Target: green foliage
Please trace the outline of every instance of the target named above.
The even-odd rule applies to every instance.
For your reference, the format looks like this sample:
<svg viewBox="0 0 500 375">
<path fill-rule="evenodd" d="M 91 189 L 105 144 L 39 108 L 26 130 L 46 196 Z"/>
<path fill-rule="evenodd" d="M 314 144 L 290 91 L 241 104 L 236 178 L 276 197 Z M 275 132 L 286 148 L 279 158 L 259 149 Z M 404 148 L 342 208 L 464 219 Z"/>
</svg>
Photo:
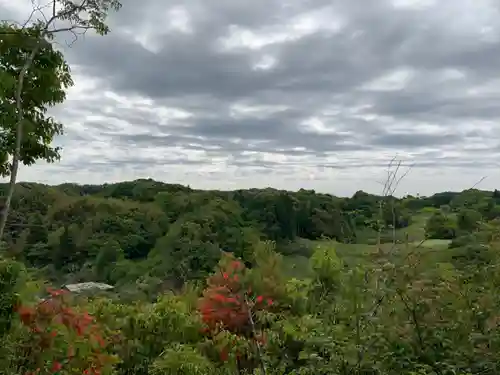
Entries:
<svg viewBox="0 0 500 375">
<path fill-rule="evenodd" d="M 121 7 L 121 3 L 117 0 L 96 0 L 83 3 L 85 7 L 77 6 L 72 0 L 56 0 L 59 9 L 58 14 L 58 19 L 69 22 L 73 25 L 77 25 L 81 29 L 93 29 L 98 35 L 106 35 L 109 31 L 109 26 L 105 23 L 110 11 L 118 11 Z"/>
<path fill-rule="evenodd" d="M 312 268 L 317 276 L 320 283 L 326 287 L 336 287 L 339 281 L 339 274 L 343 267 L 342 263 L 335 253 L 334 249 L 323 246 L 318 246 L 317 250 L 316 250 L 311 258 L 311 262 Z"/>
<path fill-rule="evenodd" d="M 15 308 L 19 302 L 19 294 L 21 289 L 24 285 L 23 284 L 27 281 L 27 277 L 25 268 L 21 263 L 3 259 L 0 258 L 0 337 L 10 330 Z"/>
<path fill-rule="evenodd" d="M 354 264 L 370 253 L 377 242 L 390 245 L 418 242 L 424 239 L 424 226 L 429 239 L 447 239 L 473 232 L 476 236 L 474 241 L 484 243 L 493 237 L 497 226 L 487 219 L 493 216 L 497 206 L 491 193 L 473 193 L 478 206 L 461 209 L 455 206 L 460 202 L 457 194 L 418 198 L 409 197 L 404 199 L 386 198 L 381 222 L 379 215 L 380 200 L 385 198 L 359 192 L 351 198 L 340 198 L 303 190 L 295 193 L 266 189 L 241 190 L 233 192 L 199 191 L 177 185 L 170 185 L 150 180 L 137 181 L 99 186 L 65 184 L 54 188 L 38 184 L 19 184 L 12 203 L 13 212 L 6 229 L 5 239 L 8 253 L 36 269 L 45 277 L 56 282 L 103 281 L 115 284 L 124 296 L 125 290 L 131 299 L 136 292 L 149 300 L 170 287 L 178 288 L 190 280 L 202 280 L 218 262 L 221 250 L 232 252 L 246 262 L 252 262 L 254 249 L 261 240 L 274 240 L 276 250 L 288 259 L 309 258 L 315 250 L 314 240 L 337 239 L 337 250 L 348 265 Z M 408 227 L 391 229 L 393 206 L 397 222 Z M 405 219 L 413 206 L 419 207 L 411 219 Z M 300 270 L 288 270 L 306 275 L 309 271 L 301 266 Z M 420 211 L 422 207 L 434 210 L 432 215 Z M 382 229 L 380 233 L 375 228 L 382 222 Z M 0 186 L 0 192 L 5 191 L 5 186 Z M 478 222 L 478 211 L 482 216 Z"/>
<path fill-rule="evenodd" d="M 426 237 L 430 239 L 453 239 L 456 235 L 457 228 L 456 223 L 453 218 L 444 214 L 441 212 L 435 212 L 428 220 L 426 224 Z"/>
<path fill-rule="evenodd" d="M 62 133 L 62 125 L 46 114 L 48 108 L 64 101 L 66 95 L 65 90 L 73 84 L 68 66 L 61 52 L 53 48 L 52 44 L 39 41 L 42 37 L 42 29 L 38 25 L 21 29 L 17 26 L 0 22 L 0 122 L 1 126 L 0 147 L 0 175 L 5 176 L 10 174 L 10 166 L 8 162 L 8 156 L 14 154 L 16 139 L 16 130 L 18 121 L 16 104 L 18 75 L 26 61 L 26 57 L 34 47 L 33 40 L 37 43 L 38 51 L 25 77 L 21 95 L 24 121 L 23 125 L 24 129 L 20 160 L 24 165 L 31 165 L 39 159 L 43 159 L 49 163 L 59 159 L 59 148 L 50 145 L 54 137 Z"/>
<path fill-rule="evenodd" d="M 458 193 L 443 193 L 432 197 L 399 199 L 378 197 L 359 192 L 352 198 L 338 198 L 308 191 L 284 192 L 270 189 L 229 192 L 195 190 L 147 180 L 100 186 L 66 185 L 51 187 L 35 184 L 21 184 L 13 200 L 13 225 L 8 228 L 5 246 L 18 261 L 0 261 L 1 324 L 5 346 L 0 352 L 0 365 L 28 363 L 30 357 L 21 348 L 30 347 L 44 358 L 55 358 L 73 344 L 82 345 L 82 353 L 90 353 L 88 342 L 63 329 L 55 351 L 39 347 L 22 324 L 25 314 L 12 308 L 21 300 L 23 307 L 35 303 L 36 294 L 23 288 L 28 272 L 56 283 L 97 280 L 111 282 L 115 287 L 111 295 L 74 298 L 68 307 L 77 312 L 89 311 L 108 340 L 104 353 L 114 359 L 107 369 L 117 375 L 178 374 L 265 374 L 384 375 L 415 374 L 437 375 L 460 374 L 499 374 L 500 354 L 500 277 L 500 220 L 495 217 L 497 198 L 492 193 L 477 191 Z M 394 217 L 404 218 L 413 213 L 409 220 L 393 230 Z"/>
<path fill-rule="evenodd" d="M 221 304 L 204 305 L 201 317 L 196 302 L 202 291 L 195 287 L 164 293 L 154 301 L 124 303 L 102 297 L 90 300 L 74 300 L 76 310 L 87 310 L 98 319 L 109 340 L 108 353 L 120 360 L 114 366 L 115 374 L 228 374 L 261 373 L 263 367 L 268 374 L 355 374 L 394 375 L 403 373 L 424 374 L 496 374 L 499 369 L 500 337 L 499 333 L 500 299 L 496 291 L 500 285 L 498 274 L 500 243 L 491 242 L 487 249 L 489 255 L 487 267 L 456 267 L 431 260 L 426 252 L 415 252 L 415 248 L 398 248 L 396 256 L 388 255 L 366 265 L 346 266 L 333 249 L 324 243 L 316 248 L 309 262 L 311 276 L 288 278 L 283 273 L 283 256 L 275 252 L 272 242 L 257 245 L 249 268 L 245 272 L 240 262 L 228 255 L 214 271 L 203 296 Z M 208 336 L 203 329 L 205 317 L 226 319 L 239 311 L 246 312 L 233 317 L 245 330 L 221 324 Z M 237 296 L 243 297 L 250 290 L 256 293 L 254 299 L 239 298 L 247 304 L 243 309 L 230 307 Z M 257 304 L 263 301 L 261 295 L 273 296 L 273 302 L 264 309 L 257 309 Z M 18 340 L 12 327 L 7 337 L 11 346 Z M 218 298 L 224 286 L 229 287 L 232 292 Z M 72 336 L 64 336 L 72 343 Z M 18 328 L 16 319 L 10 319 Z M 477 262 L 469 259 L 463 263 Z"/>
<path fill-rule="evenodd" d="M 457 215 L 457 225 L 459 230 L 467 232 L 472 232 L 479 229 L 482 219 L 481 213 L 475 210 L 466 208 L 459 211 Z"/>
<path fill-rule="evenodd" d="M 178 344 L 166 349 L 158 359 L 156 359 L 152 365 L 149 373 L 153 375 L 161 375 L 165 374 L 172 375 L 199 375 L 214 374 L 215 367 L 208 358 L 204 356 L 194 348 L 190 346 Z"/>
</svg>

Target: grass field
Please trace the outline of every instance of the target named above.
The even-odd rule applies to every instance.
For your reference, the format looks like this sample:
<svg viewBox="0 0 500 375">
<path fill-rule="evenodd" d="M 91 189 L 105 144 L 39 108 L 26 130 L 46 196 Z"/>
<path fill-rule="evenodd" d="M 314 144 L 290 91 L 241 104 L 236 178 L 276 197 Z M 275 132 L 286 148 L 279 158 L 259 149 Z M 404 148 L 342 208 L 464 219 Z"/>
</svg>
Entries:
<svg viewBox="0 0 500 375">
<path fill-rule="evenodd" d="M 399 242 L 395 246 L 391 243 L 385 243 L 380 245 L 381 250 L 385 253 L 392 252 L 396 257 L 401 249 L 409 249 L 413 248 L 422 255 L 438 262 L 449 259 L 448 247 L 451 240 L 432 239 L 428 240 L 425 239 L 425 224 L 431 213 L 423 213 L 414 217 L 411 225 L 406 228 L 402 229 L 396 231 L 396 238 Z M 365 264 L 372 261 L 375 256 L 380 252 L 377 244 L 354 243 L 348 244 L 330 240 L 312 241 L 303 240 L 305 244 L 312 247 L 321 246 L 325 246 L 334 249 L 339 257 L 348 265 Z M 287 272 L 296 276 L 305 276 L 309 273 L 308 266 L 308 259 L 303 256 L 288 256 L 285 260 L 285 267 Z M 407 239 L 408 242 L 403 241 Z"/>
<path fill-rule="evenodd" d="M 437 239 L 430 239 L 426 240 L 420 244 L 421 241 L 415 241 L 414 244 L 415 246 L 420 245 L 420 247 L 426 248 L 439 249 L 447 249 L 449 245 L 451 242 L 451 240 Z"/>
</svg>

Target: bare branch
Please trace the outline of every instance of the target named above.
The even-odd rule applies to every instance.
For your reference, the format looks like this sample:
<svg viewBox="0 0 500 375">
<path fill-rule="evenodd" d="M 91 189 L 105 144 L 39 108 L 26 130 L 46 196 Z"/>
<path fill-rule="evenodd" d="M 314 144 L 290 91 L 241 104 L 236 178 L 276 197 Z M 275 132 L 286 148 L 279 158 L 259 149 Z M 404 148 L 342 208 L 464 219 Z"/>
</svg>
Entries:
<svg viewBox="0 0 500 375">
<path fill-rule="evenodd" d="M 249 322 L 251 326 L 252 332 L 253 337 L 256 344 L 257 352 L 257 354 L 259 358 L 259 362 L 262 374 L 266 375 L 267 373 L 265 365 L 262 354 L 262 352 L 259 341 L 257 340 L 257 336 L 255 324 L 253 317 L 253 315 L 252 310 L 247 297 L 245 293 L 244 299 L 245 297 L 245 303 L 247 307 L 248 315 Z"/>
<path fill-rule="evenodd" d="M 378 182 L 383 185 L 382 192 L 382 197 L 379 201 L 378 235 L 377 242 L 379 252 L 382 252 L 381 245 L 382 224 L 383 218 L 383 206 L 388 197 L 393 197 L 402 179 L 406 177 L 415 164 L 410 164 L 406 170 L 401 175 L 399 172 L 402 165 L 403 165 L 401 160 L 397 160 L 397 156 L 394 156 L 389 162 L 387 167 L 386 178 L 384 182 Z M 394 201 L 391 201 L 392 207 L 392 222 L 393 246 L 392 251 L 396 244 L 396 219 Z"/>
<path fill-rule="evenodd" d="M 24 29 L 29 25 L 32 20 L 32 19 L 34 15 L 34 14 L 39 10 L 35 8 L 33 9 L 32 9 L 31 13 L 26 21 L 22 26 L 21 28 Z"/>
<path fill-rule="evenodd" d="M 471 189 L 474 189 L 488 177 L 486 176 L 484 176 L 472 186 Z"/>
<path fill-rule="evenodd" d="M 382 222 L 384 219 L 384 214 L 383 210 L 386 203 L 387 198 L 393 197 L 401 181 L 406 177 L 415 164 L 410 164 L 404 172 L 400 173 L 401 168 L 404 163 L 395 156 L 389 162 L 386 171 L 386 178 L 384 182 L 379 182 L 382 186 L 382 196 L 379 202 L 378 237 L 377 240 L 379 254 L 383 254 L 381 243 Z M 373 305 L 369 309 L 363 316 L 367 319 L 365 324 L 369 323 L 377 314 L 384 301 L 387 297 L 389 292 L 385 290 L 379 297 L 374 299 Z M 390 275 L 386 277 L 379 276 L 376 282 L 376 292 L 378 295 L 382 283 L 387 289 L 396 281 L 397 271 L 397 267 L 394 266 Z M 392 222 L 392 246 L 387 255 L 391 255 L 396 246 L 396 215 L 394 203 L 394 199 L 391 200 Z M 363 360 L 366 352 L 378 342 L 378 338 L 359 347 L 358 354 L 358 359 L 357 366 L 359 366 Z M 412 249 L 405 257 L 404 262 L 410 257 L 412 253 L 424 243 L 425 240 Z M 360 325 L 359 317 L 357 315 L 356 319 L 357 330 L 362 329 L 357 325 Z M 385 273 L 382 267 L 380 271 Z"/>
</svg>

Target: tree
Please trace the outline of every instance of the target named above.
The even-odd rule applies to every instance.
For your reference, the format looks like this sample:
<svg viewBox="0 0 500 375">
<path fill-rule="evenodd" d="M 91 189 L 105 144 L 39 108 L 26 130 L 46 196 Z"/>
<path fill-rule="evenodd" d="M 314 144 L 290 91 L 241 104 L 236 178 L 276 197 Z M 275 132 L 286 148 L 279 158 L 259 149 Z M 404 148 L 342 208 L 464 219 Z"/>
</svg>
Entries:
<svg viewBox="0 0 500 375">
<path fill-rule="evenodd" d="M 472 209 L 467 209 L 465 208 L 460 211 L 457 216 L 457 224 L 459 229 L 463 231 L 470 232 L 474 231 L 479 228 L 482 218 L 481 214 L 477 211 Z"/>
<path fill-rule="evenodd" d="M 59 242 L 54 249 L 53 258 L 53 263 L 57 269 L 61 269 L 63 267 L 67 267 L 76 260 L 77 256 L 77 246 L 75 238 L 75 232 L 73 226 L 65 225 L 63 230 L 59 238 Z"/>
<path fill-rule="evenodd" d="M 432 239 L 453 239 L 456 235 L 456 223 L 449 217 L 445 216 L 442 212 L 438 211 L 431 216 L 427 221 L 425 229 L 426 233 L 426 237 Z"/>
<path fill-rule="evenodd" d="M 246 267 L 241 261 L 235 258 L 230 254 L 224 253 L 219 265 L 219 270 L 207 280 L 207 287 L 199 301 L 199 310 L 208 335 L 220 350 L 220 357 L 221 361 L 227 361 L 231 350 L 235 352 L 239 370 L 260 368 L 262 374 L 266 375 L 266 369 L 263 360 L 260 346 L 263 336 L 262 327 L 258 327 L 256 311 L 268 310 L 273 304 L 273 300 L 262 295 L 252 295 L 252 286 L 248 284 Z M 227 338 L 232 342 L 232 347 L 227 346 Z M 250 354 L 255 347 L 255 355 Z"/>
<path fill-rule="evenodd" d="M 124 258 L 123 250 L 121 248 L 119 244 L 116 240 L 111 240 L 104 243 L 95 260 L 95 269 L 97 276 L 103 280 L 108 281 L 110 277 L 112 266 L 118 261 Z"/>
<path fill-rule="evenodd" d="M 23 135 L 19 157 L 21 162 L 26 165 L 31 165 L 36 159 L 43 159 L 50 162 L 59 158 L 59 148 L 50 148 L 50 142 L 54 136 L 62 133 L 62 125 L 51 118 L 44 115 L 47 108 L 63 101 L 65 97 L 65 89 L 73 84 L 68 66 L 60 52 L 53 49 L 51 44 L 47 43 L 38 48 L 38 53 L 33 58 L 30 71 L 24 76 L 24 84 L 21 90 L 23 119 Z M 0 34 L 11 31 L 12 35 L 3 36 L 0 45 L 1 82 L 0 113 L 2 132 L 1 138 L 0 175 L 7 176 L 11 173 L 12 165 L 8 163 L 8 156 L 14 154 L 16 146 L 16 138 L 17 110 L 16 97 L 18 89 L 17 84 L 17 75 L 31 47 L 29 42 L 31 38 L 37 38 L 41 35 L 39 27 L 31 27 L 24 30 L 16 26 L 4 24 L 0 28 Z"/>
<path fill-rule="evenodd" d="M 65 100 L 65 89 L 72 85 L 69 68 L 64 59 L 62 54 L 53 48 L 52 41 L 56 34 L 67 31 L 71 32 L 76 36 L 76 32 L 91 29 L 101 35 L 107 34 L 109 29 L 105 22 L 109 10 L 118 10 L 121 6 L 118 0 L 83 0 L 79 4 L 69 0 L 51 0 L 51 14 L 47 17 L 40 8 L 34 9 L 42 13 L 43 17 L 27 27 L 4 23 L 0 27 L 0 117 L 2 134 L 0 138 L 1 151 L 0 158 L 0 173 L 4 176 L 10 175 L 9 188 L 0 217 L 0 239 L 2 239 L 17 178 L 18 169 L 21 162 L 26 165 L 33 164 L 38 158 L 53 162 L 59 158 L 58 149 L 50 147 L 51 140 L 62 131 L 62 125 L 46 116 L 47 108 Z M 66 23 L 65 27 L 55 28 L 55 21 L 62 21 Z M 7 161 L 12 155 L 12 163 Z"/>
<path fill-rule="evenodd" d="M 22 301 L 15 308 L 20 323 L 16 328 L 18 335 L 13 337 L 9 343 L 13 346 L 7 354 L 7 374 L 19 373 L 26 374 L 52 375 L 59 374 L 78 375 L 82 374 L 95 375 L 105 375 L 113 373 L 113 367 L 116 362 L 116 356 L 107 353 L 107 347 L 110 343 L 108 330 L 97 323 L 95 318 L 85 311 L 73 307 L 73 300 L 67 291 L 47 288 L 49 296 L 33 304 Z"/>
</svg>

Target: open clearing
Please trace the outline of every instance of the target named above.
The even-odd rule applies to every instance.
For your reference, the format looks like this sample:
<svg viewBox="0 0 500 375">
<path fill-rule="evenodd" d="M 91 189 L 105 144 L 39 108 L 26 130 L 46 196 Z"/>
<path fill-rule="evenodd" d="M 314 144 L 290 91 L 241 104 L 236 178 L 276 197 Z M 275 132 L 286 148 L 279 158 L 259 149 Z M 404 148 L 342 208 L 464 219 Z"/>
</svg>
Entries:
<svg viewBox="0 0 500 375">
<path fill-rule="evenodd" d="M 449 258 L 448 248 L 451 240 L 437 239 L 425 239 L 425 224 L 431 213 L 423 213 L 415 216 L 411 225 L 405 228 L 396 231 L 396 238 L 399 242 L 395 246 L 391 243 L 384 243 L 380 245 L 381 250 L 385 253 L 393 251 L 396 256 L 399 252 L 398 249 L 417 247 L 419 253 L 431 258 L 437 262 L 445 261 Z M 348 265 L 357 265 L 366 264 L 372 261 L 379 254 L 378 245 L 373 244 L 351 243 L 341 243 L 334 240 L 325 240 L 315 241 L 301 240 L 305 245 L 313 247 L 320 246 L 324 246 L 336 251 L 337 255 Z M 286 271 L 295 276 L 306 276 L 308 272 L 308 259 L 303 256 L 288 256 L 284 258 Z M 376 239 L 372 238 L 372 243 Z"/>
</svg>

